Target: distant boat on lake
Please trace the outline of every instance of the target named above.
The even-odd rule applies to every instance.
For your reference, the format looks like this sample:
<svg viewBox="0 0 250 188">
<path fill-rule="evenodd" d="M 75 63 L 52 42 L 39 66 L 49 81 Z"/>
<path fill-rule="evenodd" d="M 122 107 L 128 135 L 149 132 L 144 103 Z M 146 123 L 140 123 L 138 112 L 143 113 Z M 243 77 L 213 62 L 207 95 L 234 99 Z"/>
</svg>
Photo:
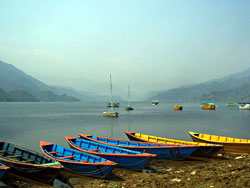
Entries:
<svg viewBox="0 0 250 188">
<path fill-rule="evenodd" d="M 250 104 L 244 104 L 246 105 L 241 105 L 239 106 L 240 110 L 250 110 Z"/>
<path fill-rule="evenodd" d="M 238 104 L 235 102 L 229 102 L 225 105 L 230 106 L 236 106 Z"/>
<path fill-rule="evenodd" d="M 159 101 L 157 100 L 152 100 L 152 105 L 158 105 L 159 103 Z"/>
<path fill-rule="evenodd" d="M 207 103 L 207 104 L 202 106 L 202 109 L 205 110 L 215 110 L 216 109 L 216 105 L 213 103 Z"/>
<path fill-rule="evenodd" d="M 110 76 L 110 101 L 111 99 L 110 106 L 111 107 L 110 111 L 104 112 L 103 113 L 104 117 L 118 117 L 118 115 L 119 113 L 114 111 L 113 106 L 112 91 L 112 86 L 111 73 Z"/>
<path fill-rule="evenodd" d="M 130 106 L 130 86 L 128 86 L 128 106 L 126 108 L 127 111 L 134 110 L 134 108 Z"/>
<path fill-rule="evenodd" d="M 115 107 L 119 107 L 120 103 L 112 103 L 112 106 L 110 102 L 109 104 L 108 102 L 107 107 L 112 107 L 110 106 Z"/>
<path fill-rule="evenodd" d="M 177 110 L 182 110 L 183 108 L 183 106 L 179 105 L 174 105 L 174 109 Z"/>
</svg>

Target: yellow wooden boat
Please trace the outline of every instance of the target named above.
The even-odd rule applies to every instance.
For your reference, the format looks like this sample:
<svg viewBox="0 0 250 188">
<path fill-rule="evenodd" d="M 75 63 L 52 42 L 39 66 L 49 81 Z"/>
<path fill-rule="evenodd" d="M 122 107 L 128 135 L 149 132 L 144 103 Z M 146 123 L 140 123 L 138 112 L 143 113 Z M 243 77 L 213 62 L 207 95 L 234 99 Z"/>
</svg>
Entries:
<svg viewBox="0 0 250 188">
<path fill-rule="evenodd" d="M 212 144 L 203 143 L 188 141 L 178 140 L 160 137 L 138 133 L 128 131 L 124 131 L 125 133 L 131 141 L 151 142 L 156 143 L 164 144 L 171 145 L 169 144 L 178 145 L 197 145 L 200 147 L 192 154 L 191 154 L 192 156 L 207 157 L 211 157 L 220 151 L 223 147 L 222 145 L 218 145 Z"/>
<path fill-rule="evenodd" d="M 179 105 L 174 105 L 174 109 L 177 110 L 182 110 L 183 108 L 183 106 Z"/>
<path fill-rule="evenodd" d="M 120 113 L 116 112 L 108 111 L 110 112 L 103 112 L 104 117 L 118 117 L 118 114 Z"/>
<path fill-rule="evenodd" d="M 199 133 L 189 132 L 190 136 L 192 137 L 193 141 L 197 142 L 201 142 L 213 144 L 220 144 L 224 146 L 224 150 L 227 152 L 238 153 L 246 153 L 250 154 L 250 140 L 246 139 L 234 138 L 222 136 L 211 135 L 207 134 L 203 134 Z"/>
</svg>

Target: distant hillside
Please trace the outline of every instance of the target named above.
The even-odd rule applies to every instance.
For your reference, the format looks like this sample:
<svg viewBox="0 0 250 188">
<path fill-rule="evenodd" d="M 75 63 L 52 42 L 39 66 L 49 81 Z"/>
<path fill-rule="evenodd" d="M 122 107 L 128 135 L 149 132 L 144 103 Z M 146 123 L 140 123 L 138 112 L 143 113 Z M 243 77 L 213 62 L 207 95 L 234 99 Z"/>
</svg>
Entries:
<svg viewBox="0 0 250 188">
<path fill-rule="evenodd" d="M 242 87 L 244 88 L 244 85 L 250 84 L 250 69 L 248 69 L 244 71 L 239 73 L 230 75 L 223 78 L 214 80 L 207 82 L 195 85 L 189 86 L 183 86 L 178 88 L 170 89 L 166 91 L 160 91 L 154 95 L 148 98 L 148 100 L 157 99 L 161 101 L 172 102 L 188 102 L 200 100 L 204 101 L 205 100 L 217 100 L 215 101 L 224 100 L 222 96 L 224 94 L 225 94 L 230 91 L 235 91 Z M 239 100 L 242 98 L 246 97 L 244 93 L 238 92 L 232 92 L 235 94 L 234 98 Z M 217 96 L 218 98 L 215 97 Z"/>
<path fill-rule="evenodd" d="M 234 101 L 239 102 L 249 102 L 250 100 L 250 83 L 248 83 L 236 88 L 223 91 L 216 92 L 212 92 L 208 94 L 203 94 L 202 96 L 193 98 L 194 101 L 205 101 L 222 102 Z"/>
<path fill-rule="evenodd" d="M 6 93 L 1 95 L 0 92 L 0 97 L 2 97 L 2 101 L 6 100 L 6 95 L 8 95 L 8 100 L 10 100 L 10 96 L 9 96 L 8 92 L 19 91 L 17 92 L 24 91 L 28 94 L 35 98 L 33 100 L 44 101 L 80 101 L 78 100 L 85 101 L 109 101 L 111 97 L 107 96 L 99 95 L 95 93 L 82 91 L 67 87 L 59 86 L 49 86 L 18 69 L 14 66 L 0 61 L 0 86 Z M 115 99 L 120 102 L 125 100 L 118 96 L 114 96 L 114 100 Z"/>
<path fill-rule="evenodd" d="M 15 91 L 11 91 L 7 92 L 0 88 L 0 102 L 35 102 L 40 101 L 33 96 L 27 92 L 22 90 Z"/>
<path fill-rule="evenodd" d="M 5 63 L 1 61 L 0 62 L 0 101 L 80 101 L 76 97 L 67 95 L 67 92 L 63 92 L 62 88 L 59 92 L 56 88 L 49 86 L 38 80 L 32 77 L 20 70 L 14 67 L 13 65 Z"/>
</svg>

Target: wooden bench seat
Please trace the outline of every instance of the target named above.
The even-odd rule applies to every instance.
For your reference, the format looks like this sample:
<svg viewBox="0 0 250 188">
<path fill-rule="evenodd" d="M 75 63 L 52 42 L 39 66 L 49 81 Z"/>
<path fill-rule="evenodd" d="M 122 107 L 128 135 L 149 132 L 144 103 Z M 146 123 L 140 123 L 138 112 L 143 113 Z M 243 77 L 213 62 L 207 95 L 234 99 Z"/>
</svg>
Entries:
<svg viewBox="0 0 250 188">
<path fill-rule="evenodd" d="M 64 159 L 73 158 L 76 156 L 67 156 L 63 157 L 60 157 L 60 159 Z"/>
</svg>

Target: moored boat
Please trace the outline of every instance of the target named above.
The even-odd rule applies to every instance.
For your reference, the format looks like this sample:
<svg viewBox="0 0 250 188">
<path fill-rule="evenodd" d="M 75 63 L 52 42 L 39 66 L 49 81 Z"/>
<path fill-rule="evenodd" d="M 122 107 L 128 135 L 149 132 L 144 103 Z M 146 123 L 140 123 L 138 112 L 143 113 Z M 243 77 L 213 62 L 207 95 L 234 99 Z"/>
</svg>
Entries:
<svg viewBox="0 0 250 188">
<path fill-rule="evenodd" d="M 112 161 L 116 162 L 118 167 L 126 168 L 134 170 L 138 170 L 138 171 L 144 168 L 156 155 L 153 154 L 143 153 L 136 151 L 129 150 L 104 144 L 91 141 L 74 137 L 69 137 L 67 136 L 65 137 L 70 146 L 71 147 L 80 151 L 99 156 Z"/>
<path fill-rule="evenodd" d="M 114 109 L 113 103 L 114 105 L 113 101 L 112 92 L 112 88 L 111 73 L 110 75 L 110 100 L 111 98 L 110 107 L 111 107 L 110 111 L 107 111 L 103 112 L 104 117 L 118 117 L 118 115 L 119 113 L 114 111 L 113 107 Z M 118 104 L 120 103 L 115 103 Z"/>
<path fill-rule="evenodd" d="M 110 103 L 107 104 L 107 107 L 119 107 L 120 103 L 115 103 L 113 102 L 112 104 Z"/>
<path fill-rule="evenodd" d="M 174 105 L 174 110 L 182 110 L 183 108 L 183 106 L 179 105 Z"/>
<path fill-rule="evenodd" d="M 236 106 L 238 104 L 235 102 L 229 102 L 225 105 L 230 106 Z"/>
<path fill-rule="evenodd" d="M 104 117 L 118 117 L 119 113 L 117 112 L 110 111 L 108 112 L 103 112 Z"/>
<path fill-rule="evenodd" d="M 159 101 L 157 100 L 152 100 L 152 105 L 158 105 L 159 103 Z"/>
<path fill-rule="evenodd" d="M 182 160 L 184 159 L 194 152 L 198 147 L 199 146 L 183 145 L 173 145 L 159 144 L 140 142 L 135 142 L 117 139 L 101 137 L 97 136 L 88 135 L 79 133 L 79 137 L 85 139 L 102 144 L 105 144 L 110 146 L 117 147 L 146 153 L 157 154 L 157 158 L 167 159 L 176 160 Z"/>
<path fill-rule="evenodd" d="M 151 142 L 155 143 L 164 144 L 190 145 L 194 145 L 199 146 L 197 150 L 190 155 L 192 156 L 207 157 L 211 157 L 213 156 L 220 151 L 223 147 L 222 145 L 218 145 L 203 143 L 199 142 L 195 142 L 179 140 L 167 138 L 159 137 L 133 132 L 128 131 L 124 131 L 125 133 L 131 141 Z"/>
<path fill-rule="evenodd" d="M 60 171 L 61 169 L 62 171 L 63 167 L 60 163 L 47 157 L 37 152 L 9 143 L 2 141 L 0 141 L 0 163 L 2 163 L 10 167 L 9 171 L 19 175 L 27 177 L 36 180 L 48 183 L 52 183 L 57 176 L 60 175 Z"/>
<path fill-rule="evenodd" d="M 245 105 L 240 105 L 239 108 L 241 110 L 250 110 L 250 104 L 243 104 Z"/>
<path fill-rule="evenodd" d="M 202 109 L 205 110 L 215 110 L 216 109 L 216 105 L 213 104 L 215 103 L 207 103 L 207 104 L 202 106 Z"/>
<path fill-rule="evenodd" d="M 110 173 L 117 164 L 117 163 L 113 162 L 97 156 L 82 152 L 54 144 L 43 141 L 40 141 L 40 146 L 43 153 L 50 158 L 59 162 L 66 168 L 70 171 L 71 171 L 78 174 L 97 177 L 104 178 Z"/>
<path fill-rule="evenodd" d="M 126 108 L 126 111 L 130 111 L 135 109 L 134 108 L 130 106 L 130 86 L 128 86 L 128 104 Z"/>
<path fill-rule="evenodd" d="M 10 167 L 8 167 L 5 165 L 1 163 L 0 164 L 0 179 L 2 179 L 2 178 L 6 173 L 9 168 Z"/>
<path fill-rule="evenodd" d="M 198 142 L 202 142 L 212 144 L 219 144 L 224 146 L 224 148 L 225 152 L 240 153 L 246 153 L 250 154 L 250 140 L 246 139 L 234 138 L 229 137 L 212 135 L 208 134 L 203 134 L 199 133 L 189 132 L 190 136 L 192 137 L 193 141 Z"/>
</svg>

